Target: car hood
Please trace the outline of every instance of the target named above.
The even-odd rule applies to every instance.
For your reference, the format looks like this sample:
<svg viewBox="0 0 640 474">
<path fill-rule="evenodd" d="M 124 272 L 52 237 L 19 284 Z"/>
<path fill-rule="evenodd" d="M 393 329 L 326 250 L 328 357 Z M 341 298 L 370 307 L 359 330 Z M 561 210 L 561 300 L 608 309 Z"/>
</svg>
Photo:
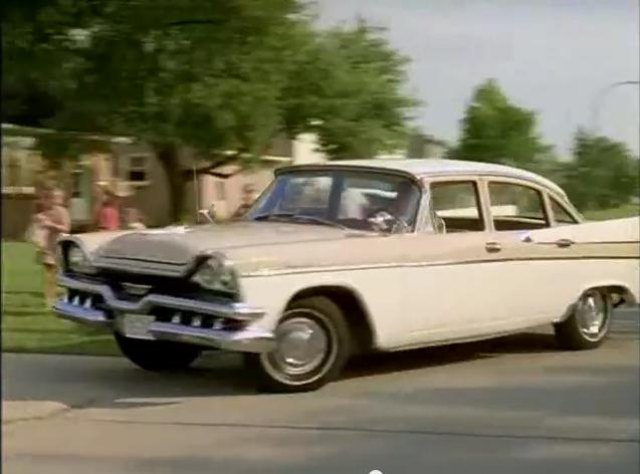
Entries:
<svg viewBox="0 0 640 474">
<path fill-rule="evenodd" d="M 114 234 L 96 246 L 94 237 L 94 257 L 98 266 L 103 259 L 122 259 L 164 263 L 172 265 L 187 265 L 197 255 L 214 252 L 231 253 L 237 250 L 248 250 L 255 255 L 260 255 L 262 247 L 286 246 L 293 244 L 320 241 L 341 240 L 353 235 L 363 235 L 363 233 L 318 225 L 296 224 L 268 222 L 243 222 L 187 227 L 172 227 Z"/>
</svg>

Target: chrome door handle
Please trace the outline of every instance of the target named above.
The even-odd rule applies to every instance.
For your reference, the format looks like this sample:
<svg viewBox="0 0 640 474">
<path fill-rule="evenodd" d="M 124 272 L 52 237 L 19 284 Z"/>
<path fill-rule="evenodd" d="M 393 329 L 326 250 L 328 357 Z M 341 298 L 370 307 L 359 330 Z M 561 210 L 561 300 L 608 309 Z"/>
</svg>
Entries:
<svg viewBox="0 0 640 474">
<path fill-rule="evenodd" d="M 497 252 L 501 251 L 502 248 L 500 242 L 490 241 L 485 244 L 485 248 L 487 252 Z"/>
<path fill-rule="evenodd" d="M 561 248 L 566 248 L 571 247 L 574 243 L 573 241 L 569 239 L 563 238 L 564 239 L 560 239 L 555 242 L 556 245 Z"/>
</svg>

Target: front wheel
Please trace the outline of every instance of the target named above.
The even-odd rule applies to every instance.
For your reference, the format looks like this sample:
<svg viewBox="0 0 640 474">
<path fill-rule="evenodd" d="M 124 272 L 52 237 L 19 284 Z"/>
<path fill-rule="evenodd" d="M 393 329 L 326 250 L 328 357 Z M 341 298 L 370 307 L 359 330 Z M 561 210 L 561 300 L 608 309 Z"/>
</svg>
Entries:
<svg viewBox="0 0 640 474">
<path fill-rule="evenodd" d="M 591 289 L 584 292 L 575 304 L 569 317 L 554 326 L 556 338 L 560 347 L 570 350 L 579 350 L 592 349 L 600 346 L 609 333 L 613 307 L 611 296 L 608 292 L 600 289 Z"/>
<path fill-rule="evenodd" d="M 184 344 L 176 343 L 168 341 L 162 341 L 135 339 L 126 337 L 116 332 L 114 334 L 116 342 L 122 354 L 131 362 L 141 368 L 150 371 L 167 371 L 184 369 L 188 367 L 200 356 L 201 352 L 199 348 Z"/>
<path fill-rule="evenodd" d="M 350 353 L 350 334 L 341 310 L 333 301 L 324 297 L 313 297 L 294 302 L 286 311 L 275 331 L 276 343 L 275 349 L 267 353 L 259 354 L 245 354 L 245 362 L 254 377 L 260 390 L 270 392 L 299 392 L 316 390 L 337 377 L 344 366 Z"/>
</svg>

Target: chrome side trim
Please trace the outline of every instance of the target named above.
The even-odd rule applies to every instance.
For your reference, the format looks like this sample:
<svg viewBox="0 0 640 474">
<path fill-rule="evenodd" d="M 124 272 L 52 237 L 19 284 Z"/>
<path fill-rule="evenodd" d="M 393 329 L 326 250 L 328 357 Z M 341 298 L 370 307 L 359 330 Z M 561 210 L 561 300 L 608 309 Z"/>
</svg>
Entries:
<svg viewBox="0 0 640 474">
<path fill-rule="evenodd" d="M 151 293 L 136 302 L 125 301 L 118 299 L 111 288 L 106 285 L 77 280 L 64 275 L 58 275 L 58 281 L 59 285 L 66 288 L 96 294 L 100 294 L 103 298 L 106 306 L 116 311 L 143 314 L 148 314 L 152 308 L 157 306 L 184 311 L 188 311 L 238 320 L 247 321 L 254 320 L 264 315 L 264 310 L 240 302 L 226 303 L 217 303 L 155 294 Z"/>
<path fill-rule="evenodd" d="M 156 322 L 150 326 L 149 331 L 155 339 L 193 344 L 231 351 L 260 353 L 272 351 L 275 346 L 275 338 L 272 333 L 248 329 L 235 332 L 219 330 L 197 328 L 169 323 Z"/>
<path fill-rule="evenodd" d="M 401 268 L 432 267 L 477 264 L 485 264 L 511 262 L 555 261 L 578 260 L 637 260 L 640 258 L 634 255 L 628 256 L 607 256 L 603 255 L 583 256 L 570 256 L 564 255 L 560 257 L 531 257 L 513 258 L 509 257 L 503 258 L 481 258 L 464 260 L 402 262 L 346 265 L 318 267 L 320 266 L 308 267 L 257 270 L 240 274 L 243 278 L 262 277 L 268 276 L 300 274 L 306 274 L 330 272 L 344 272 L 385 269 Z"/>
</svg>

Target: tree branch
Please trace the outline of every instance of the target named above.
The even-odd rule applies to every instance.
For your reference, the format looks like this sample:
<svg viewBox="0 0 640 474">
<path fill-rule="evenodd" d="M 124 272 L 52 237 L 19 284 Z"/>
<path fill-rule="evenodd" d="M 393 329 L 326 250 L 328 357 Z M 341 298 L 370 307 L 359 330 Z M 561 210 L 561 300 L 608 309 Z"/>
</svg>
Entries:
<svg viewBox="0 0 640 474">
<path fill-rule="evenodd" d="M 217 172 L 216 168 L 237 162 L 239 158 L 239 154 L 233 154 L 204 166 L 195 168 L 195 172 L 197 176 L 203 175 L 203 174 L 225 179 L 232 177 L 241 170 L 237 170 L 229 173 Z M 192 179 L 194 171 L 193 169 L 186 169 L 182 171 L 183 179 Z"/>
</svg>

